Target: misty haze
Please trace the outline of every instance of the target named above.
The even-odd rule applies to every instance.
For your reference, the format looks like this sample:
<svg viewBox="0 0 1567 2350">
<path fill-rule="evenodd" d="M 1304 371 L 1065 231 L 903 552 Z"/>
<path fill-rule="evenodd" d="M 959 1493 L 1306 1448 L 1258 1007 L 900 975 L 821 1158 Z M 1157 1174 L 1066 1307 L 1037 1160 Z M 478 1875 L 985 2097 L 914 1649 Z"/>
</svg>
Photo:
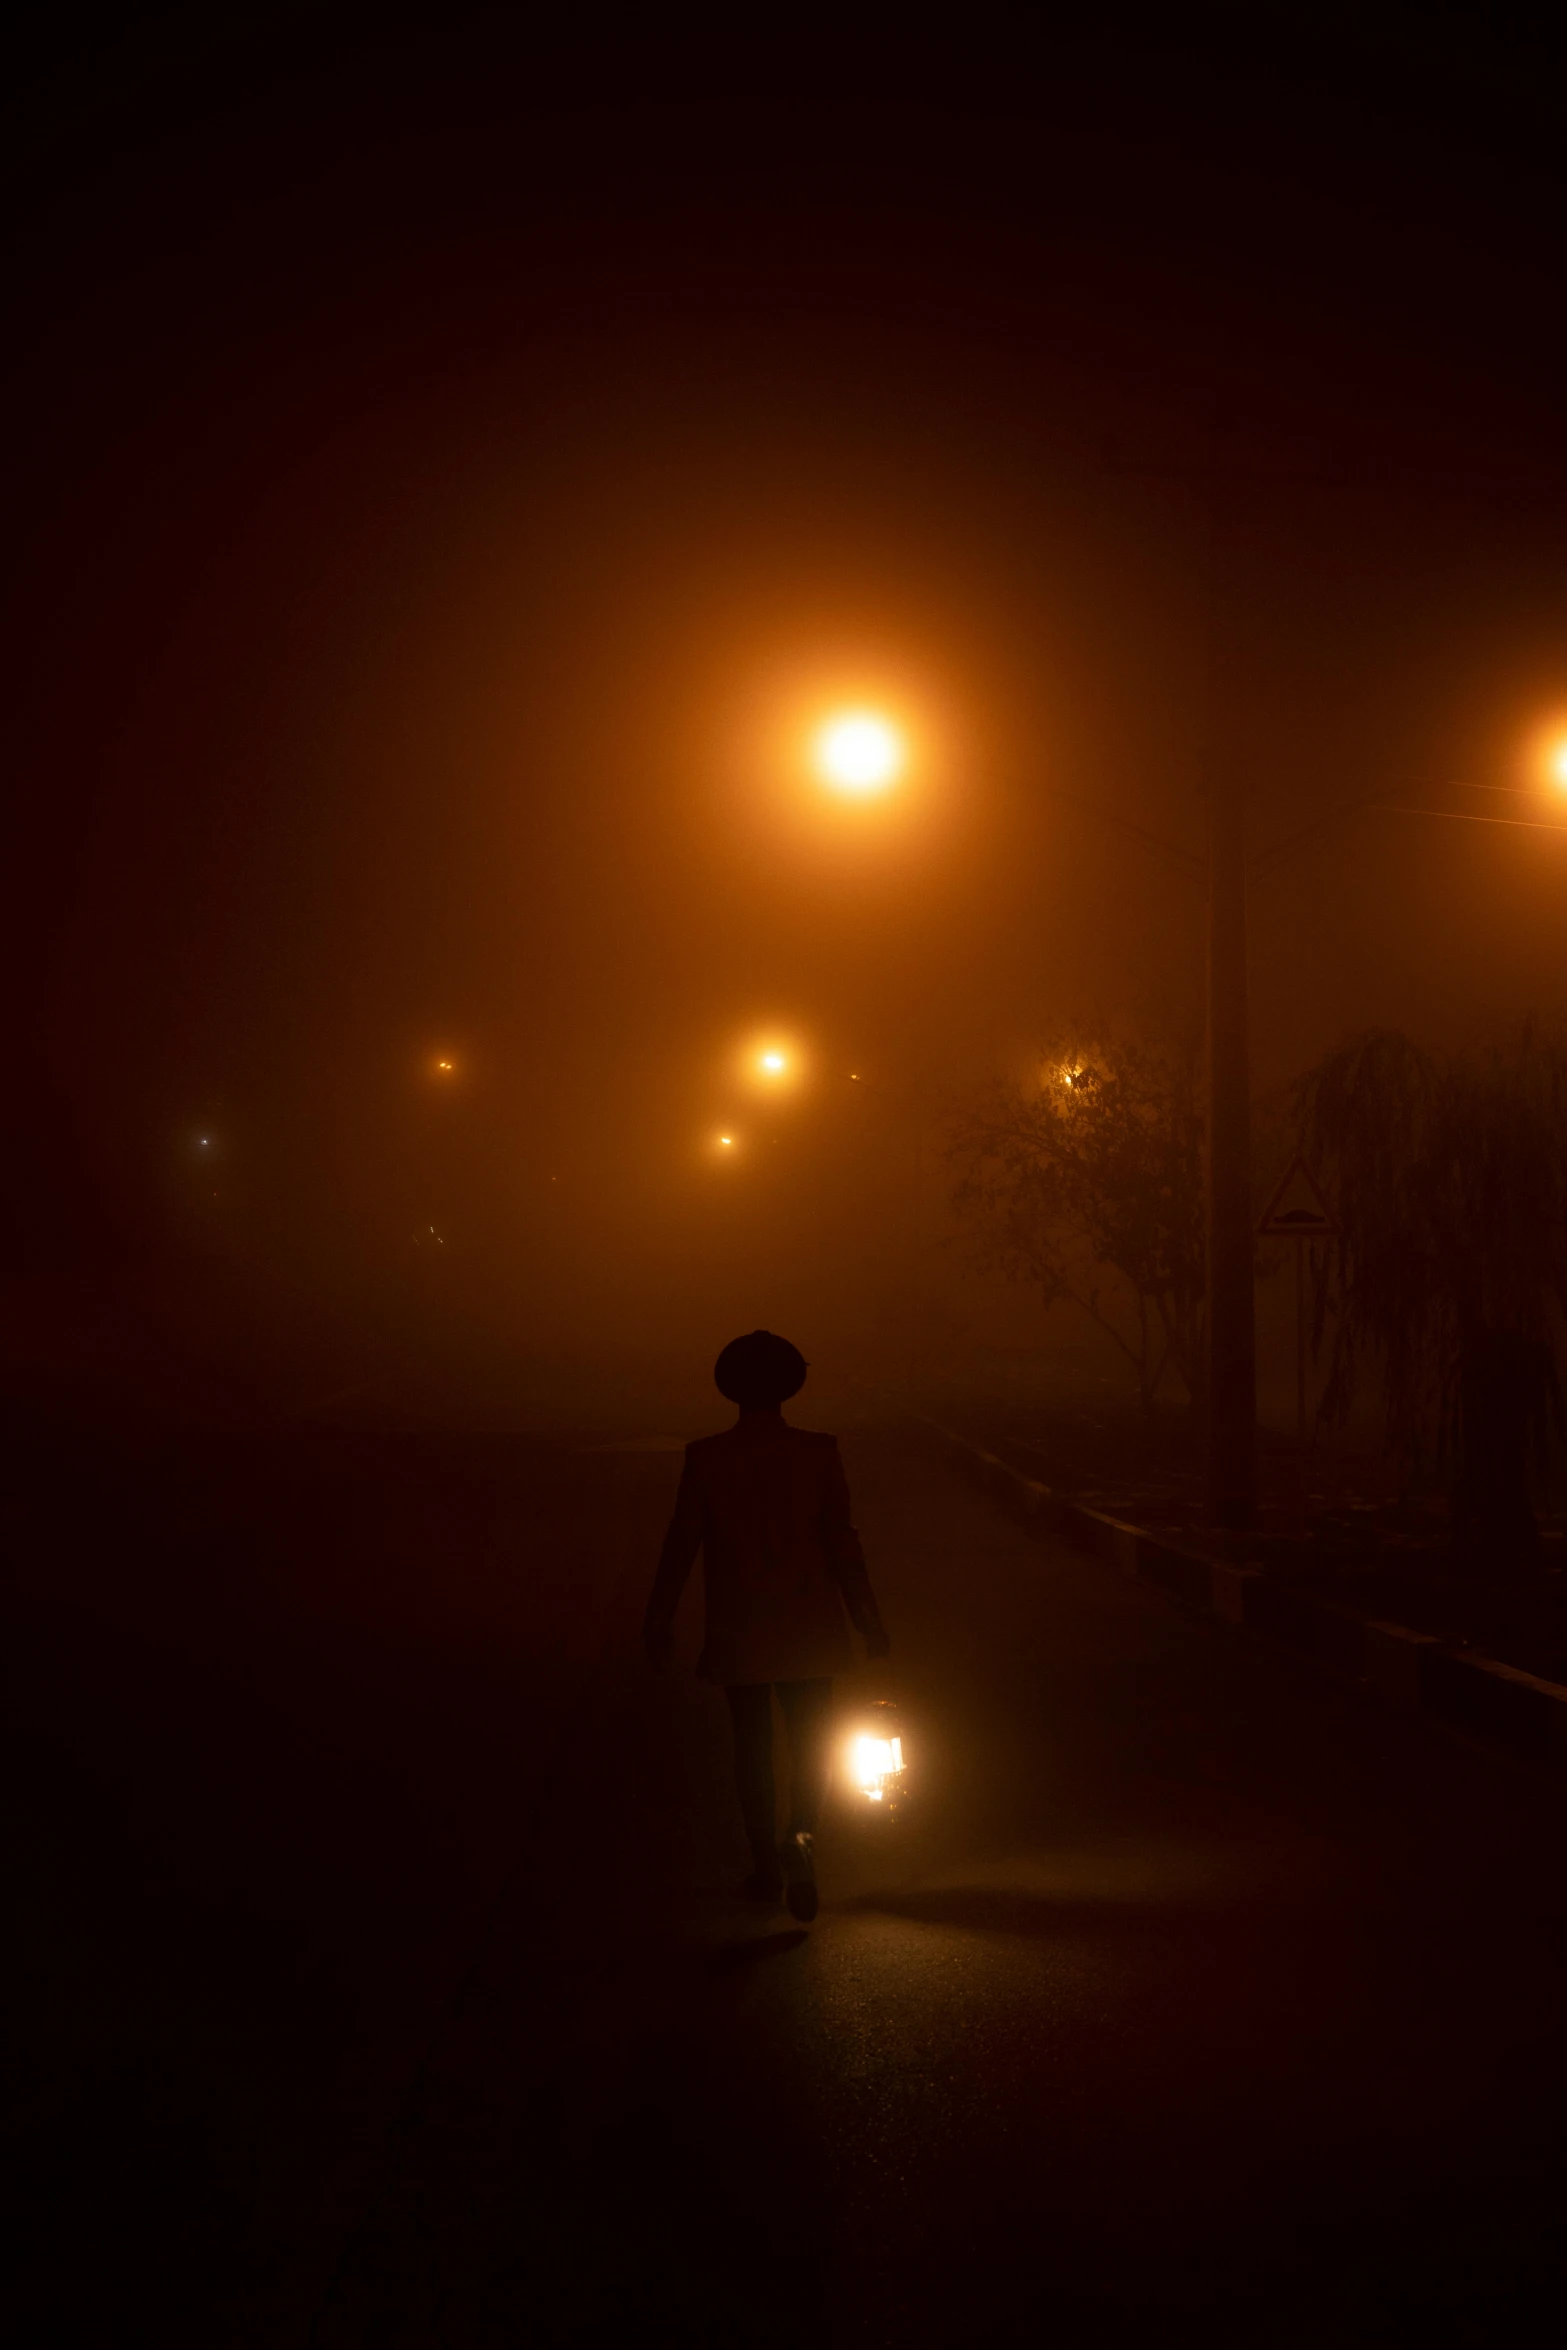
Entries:
<svg viewBox="0 0 1567 2350">
<path fill-rule="evenodd" d="M 1567 482 L 1561 451 L 1563 190 L 1555 55 L 1388 38 L 1068 40 L 1017 11 L 989 31 L 742 35 L 726 54 L 678 27 L 546 31 L 515 12 L 28 29 L 12 91 L 7 613 L 11 1051 L 3 1382 L 14 1948 L 9 2335 L 20 2343 L 484 2350 L 503 2344 L 1513 2343 L 1533 2338 L 1562 2253 L 1567 1685 Z"/>
</svg>

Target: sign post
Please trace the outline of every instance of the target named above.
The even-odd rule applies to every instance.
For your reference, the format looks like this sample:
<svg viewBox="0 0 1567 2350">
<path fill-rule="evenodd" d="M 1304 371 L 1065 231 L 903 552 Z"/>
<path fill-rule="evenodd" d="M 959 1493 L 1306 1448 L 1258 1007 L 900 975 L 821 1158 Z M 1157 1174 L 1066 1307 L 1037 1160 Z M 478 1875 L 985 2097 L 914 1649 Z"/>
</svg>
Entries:
<svg viewBox="0 0 1567 2350">
<path fill-rule="evenodd" d="M 1298 1536 L 1304 1540 L 1307 1513 L 1308 1435 L 1307 1390 L 1307 1252 L 1312 1241 L 1332 1235 L 1338 1229 L 1318 1186 L 1302 1158 L 1297 1154 L 1272 1194 L 1257 1227 L 1259 1236 L 1288 1238 L 1294 1243 L 1297 1341 L 1297 1419 L 1295 1525 Z"/>
</svg>

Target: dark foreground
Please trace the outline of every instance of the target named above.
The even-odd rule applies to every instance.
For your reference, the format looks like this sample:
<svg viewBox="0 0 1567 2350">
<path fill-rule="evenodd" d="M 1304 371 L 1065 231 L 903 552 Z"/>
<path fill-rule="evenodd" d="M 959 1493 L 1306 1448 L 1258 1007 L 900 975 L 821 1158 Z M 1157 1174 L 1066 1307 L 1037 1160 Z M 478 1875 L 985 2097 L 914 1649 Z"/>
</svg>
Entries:
<svg viewBox="0 0 1567 2350">
<path fill-rule="evenodd" d="M 681 1669 L 654 1685 L 636 1661 L 635 1629 L 677 1457 L 654 1441 L 716 1424 L 684 1402 L 564 1437 L 323 1429 L 90 1469 L 21 1521 L 20 1643 L 11 1693 L 17 2149 L 11 2206 L 27 2219 L 7 2330 L 19 2342 L 482 2346 L 539 2342 L 969 2343 L 1525 2341 L 1555 2304 L 1563 2249 L 1567 1805 L 1556 1788 L 1366 1706 L 1301 1666 L 1028 1538 L 938 1458 L 824 1389 L 798 1417 L 840 1426 L 922 1770 L 919 1798 L 899 1823 L 842 1818 L 825 1836 L 824 1914 L 809 1935 L 726 1897 L 744 1857 L 728 1805 L 722 1704 Z"/>
</svg>

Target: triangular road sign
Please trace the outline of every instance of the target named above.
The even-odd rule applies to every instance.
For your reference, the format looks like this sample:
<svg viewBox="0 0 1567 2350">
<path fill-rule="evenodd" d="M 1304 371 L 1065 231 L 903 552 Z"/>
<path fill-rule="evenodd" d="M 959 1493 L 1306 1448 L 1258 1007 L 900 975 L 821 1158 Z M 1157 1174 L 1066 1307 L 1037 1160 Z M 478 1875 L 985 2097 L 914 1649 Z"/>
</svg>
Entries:
<svg viewBox="0 0 1567 2350">
<path fill-rule="evenodd" d="M 1257 1226 L 1260 1235 L 1306 1238 L 1332 1234 L 1337 1227 L 1317 1184 L 1301 1157 L 1297 1155 L 1278 1184 Z"/>
</svg>

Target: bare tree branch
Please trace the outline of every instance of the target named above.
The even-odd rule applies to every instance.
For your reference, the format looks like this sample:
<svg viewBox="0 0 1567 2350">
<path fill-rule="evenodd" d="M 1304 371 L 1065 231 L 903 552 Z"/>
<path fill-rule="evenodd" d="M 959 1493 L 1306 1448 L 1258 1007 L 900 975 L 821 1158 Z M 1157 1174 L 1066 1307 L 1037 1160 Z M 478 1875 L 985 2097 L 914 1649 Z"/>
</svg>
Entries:
<svg viewBox="0 0 1567 2350">
<path fill-rule="evenodd" d="M 952 1197 L 979 1264 L 1038 1286 L 1046 1306 L 1069 1301 L 1089 1313 L 1134 1367 L 1145 1409 L 1170 1365 L 1191 1393 L 1202 1348 L 1205 1281 L 1201 1159 L 1202 1127 L 1193 1053 L 1101 1021 L 1092 1039 L 1064 1032 L 1049 1041 L 1040 1056 L 1041 1076 L 1033 1086 L 993 1082 L 958 1110 L 949 1128 L 949 1156 L 958 1174 Z M 1096 1276 L 1110 1276 L 1122 1305 L 1101 1304 Z"/>
</svg>

